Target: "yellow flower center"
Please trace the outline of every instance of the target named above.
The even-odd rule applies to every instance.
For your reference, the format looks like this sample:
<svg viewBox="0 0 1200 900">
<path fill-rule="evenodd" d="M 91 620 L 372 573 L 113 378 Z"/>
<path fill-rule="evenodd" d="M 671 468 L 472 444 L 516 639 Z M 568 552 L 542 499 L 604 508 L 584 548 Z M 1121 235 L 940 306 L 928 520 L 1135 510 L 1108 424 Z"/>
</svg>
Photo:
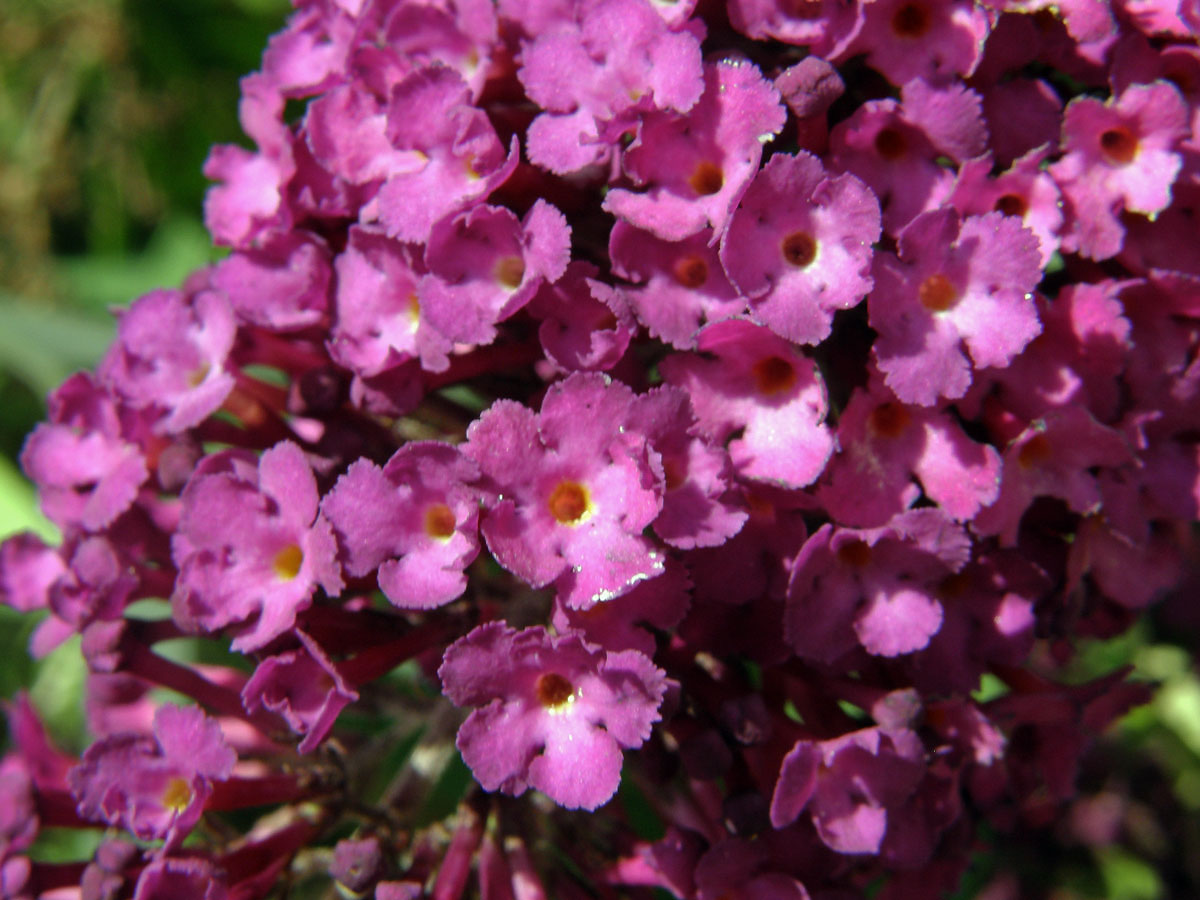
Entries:
<svg viewBox="0 0 1200 900">
<path fill-rule="evenodd" d="M 496 281 L 509 290 L 515 290 L 521 285 L 525 272 L 525 265 L 522 258 L 514 255 L 501 258 L 496 264 L 494 274 Z"/>
<path fill-rule="evenodd" d="M 303 552 L 297 544 L 289 544 L 277 553 L 272 564 L 274 572 L 281 580 L 290 581 L 298 575 L 303 564 Z"/>
<path fill-rule="evenodd" d="M 161 797 L 161 802 L 164 808 L 171 809 L 179 813 L 189 806 L 193 798 L 193 792 L 188 781 L 180 777 L 173 777 L 168 781 Z"/>
</svg>

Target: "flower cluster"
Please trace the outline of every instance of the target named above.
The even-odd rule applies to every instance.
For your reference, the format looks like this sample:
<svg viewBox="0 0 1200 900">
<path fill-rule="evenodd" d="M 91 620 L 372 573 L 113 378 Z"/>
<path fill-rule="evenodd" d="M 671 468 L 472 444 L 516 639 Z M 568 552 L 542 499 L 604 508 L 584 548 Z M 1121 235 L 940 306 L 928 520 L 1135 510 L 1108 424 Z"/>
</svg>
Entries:
<svg viewBox="0 0 1200 900">
<path fill-rule="evenodd" d="M 53 748 L 25 699 L 10 707 L 13 747 L 0 765 L 0 894 L 11 897 L 249 900 L 304 878 L 331 878 L 356 897 L 509 900 L 585 897 L 911 898 L 953 889 L 967 866 L 977 828 L 1048 822 L 1072 795 L 1074 768 L 1089 739 L 1145 694 L 1119 677 L 1068 687 L 1051 676 L 1078 636 L 1115 634 L 1181 578 L 1200 509 L 1200 53 L 1197 3 L 997 0 L 533 0 L 303 0 L 242 86 L 241 121 L 253 147 L 217 146 L 208 158 L 207 228 L 229 255 L 180 285 L 133 301 L 102 364 L 58 388 L 21 458 L 62 544 L 20 534 L 0 546 L 0 599 L 21 611 L 44 611 L 30 649 L 36 656 L 82 634 L 93 744 L 76 760 Z M 90 859 L 51 863 L 28 853 L 42 827 L 115 826 Z M 224 649 L 189 664 L 163 644 L 183 640 Z M 454 794 L 457 756 L 474 777 Z M 196 705 L 158 705 L 156 687 Z"/>
</svg>

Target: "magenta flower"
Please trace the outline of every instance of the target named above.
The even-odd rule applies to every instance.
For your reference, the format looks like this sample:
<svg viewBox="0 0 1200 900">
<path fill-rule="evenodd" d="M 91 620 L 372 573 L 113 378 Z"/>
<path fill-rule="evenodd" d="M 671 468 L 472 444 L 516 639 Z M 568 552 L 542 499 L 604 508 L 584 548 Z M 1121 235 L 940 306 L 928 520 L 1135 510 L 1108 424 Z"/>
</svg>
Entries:
<svg viewBox="0 0 1200 900">
<path fill-rule="evenodd" d="M 213 287 L 223 292 L 241 320 L 275 330 L 297 329 L 325 322 L 330 310 L 330 251 L 323 241 L 305 232 L 294 232 L 278 236 L 258 247 L 234 253 L 217 265 L 211 274 Z"/>
<path fill-rule="evenodd" d="M 837 523 L 861 527 L 878 527 L 916 502 L 922 492 L 952 518 L 964 522 L 995 500 L 999 490 L 1000 455 L 992 446 L 973 442 L 947 412 L 909 406 L 892 399 L 882 390 L 871 393 L 856 391 L 840 415 L 838 437 L 841 452 L 832 460 L 818 498 Z"/>
<path fill-rule="evenodd" d="M 663 479 L 661 463 L 643 435 L 625 428 L 635 400 L 631 389 L 597 374 L 575 374 L 553 386 L 546 394 L 540 414 L 510 401 L 498 401 L 469 428 L 464 452 L 477 462 L 497 498 L 488 504 L 481 527 L 489 549 L 500 564 L 537 588 L 556 581 L 559 593 L 571 607 L 585 607 L 623 593 L 663 570 L 662 552 L 641 534 L 662 509 Z"/>
<path fill-rule="evenodd" d="M 218 871 L 208 862 L 202 859 L 183 857 L 158 859 L 147 866 L 139 877 L 133 895 L 134 900 L 226 900 L 229 893 Z"/>
<path fill-rule="evenodd" d="M 686 116 L 664 113 L 648 113 L 634 142 L 624 156 L 624 169 L 645 191 L 640 193 L 617 187 L 606 194 L 604 209 L 634 226 L 668 241 L 678 241 L 711 226 L 714 241 L 721 239 L 731 213 L 759 166 L 763 144 L 781 131 L 786 115 L 777 91 L 752 64 L 744 62 L 722 62 L 705 67 L 705 92 Z"/>
<path fill-rule="evenodd" d="M 1171 188 L 1183 163 L 1175 144 L 1186 134 L 1188 118 L 1187 107 L 1173 85 L 1157 82 L 1147 85 L 1134 85 L 1108 103 L 1087 97 L 1075 98 L 1068 106 L 1064 116 L 1062 141 L 1066 153 L 1050 170 L 1070 203 L 1074 216 L 1070 245 L 1083 255 L 1097 260 L 1111 257 L 1119 251 L 1125 234 L 1117 216 L 1121 209 L 1151 215 L 1164 211 L 1171 201 Z"/>
<path fill-rule="evenodd" d="M 348 246 L 336 259 L 336 322 L 332 330 L 330 352 L 334 359 L 363 378 L 371 378 L 414 358 L 428 371 L 442 371 L 449 365 L 448 354 L 452 347 L 451 340 L 432 325 L 419 300 L 418 287 L 427 270 L 414 247 L 391 239 L 377 229 L 355 226 L 349 230 Z"/>
<path fill-rule="evenodd" d="M 387 177 L 376 196 L 362 211 L 362 222 L 380 221 L 391 236 L 410 242 L 426 242 L 434 223 L 483 199 L 509 176 L 517 164 L 518 151 L 515 136 L 507 154 L 486 114 L 472 105 L 468 86 L 457 73 L 447 67 L 433 66 L 412 72 L 392 89 L 387 116 L 387 137 L 395 149 L 416 153 L 422 165 L 411 172 L 408 167 Z"/>
<path fill-rule="evenodd" d="M 216 243 L 239 248 L 250 248 L 258 237 L 272 230 L 284 230 L 291 225 L 290 211 L 285 200 L 286 185 L 296 170 L 290 134 L 282 122 L 284 97 L 269 77 L 252 74 L 242 81 L 243 96 L 239 108 L 239 118 L 244 131 L 256 141 L 258 152 L 251 152 L 235 145 L 218 145 L 213 147 L 204 165 L 204 176 L 220 183 L 209 189 L 204 206 L 205 224 Z"/>
<path fill-rule="evenodd" d="M 68 777 L 82 817 L 124 827 L 143 839 L 166 839 L 168 847 L 177 846 L 196 823 L 211 792 L 211 781 L 228 779 L 237 757 L 226 743 L 216 722 L 197 709 L 166 705 L 159 708 L 154 719 L 154 737 L 131 733 L 110 736 L 92 745 Z"/>
<path fill-rule="evenodd" d="M 65 381 L 49 398 L 49 422 L 40 424 L 27 440 L 21 454 L 22 468 L 37 485 L 42 508 L 48 518 L 63 528 L 75 526 L 92 532 L 106 527 L 133 504 L 139 489 L 148 476 L 146 460 L 139 446 L 131 441 L 125 431 L 120 409 L 114 399 L 87 374 L 81 373 Z"/>
<path fill-rule="evenodd" d="M 280 714 L 294 732 L 303 736 L 297 748 L 300 753 L 307 753 L 316 748 L 332 728 L 341 710 L 359 698 L 358 693 L 347 683 L 335 665 L 315 642 L 303 632 L 296 630 L 301 645 L 296 649 L 265 657 L 243 688 L 241 696 L 247 710 L 264 709 Z"/>
<path fill-rule="evenodd" d="M 949 199 L 962 216 L 981 215 L 994 210 L 1017 218 L 1038 237 L 1042 267 L 1047 266 L 1059 246 L 1059 231 L 1063 221 L 1060 193 L 1052 178 L 1041 167 L 1048 154 L 1048 148 L 1044 146 L 1030 151 L 1019 159 L 1005 172 L 994 178 L 989 177 L 993 162 L 986 156 L 963 163 L 954 190 Z"/>
<path fill-rule="evenodd" d="M 843 55 L 867 52 L 867 64 L 883 73 L 891 83 L 901 85 L 918 78 L 934 83 L 955 76 L 970 76 L 980 61 L 989 29 L 989 17 L 983 8 L 965 0 L 883 0 L 865 6 L 863 26 Z"/>
<path fill-rule="evenodd" d="M 788 641 L 800 656 L 831 664 L 860 645 L 871 655 L 893 657 L 922 650 L 942 625 L 943 613 L 939 592 L 941 582 L 966 563 L 970 545 L 965 531 L 936 510 L 920 509 L 902 513 L 882 528 L 867 530 L 834 529 L 827 524 L 809 538 L 794 563 L 784 621 Z"/>
<path fill-rule="evenodd" d="M 598 271 L 589 263 L 575 260 L 555 284 L 543 283 L 530 303 L 529 312 L 539 320 L 538 337 L 548 360 L 565 373 L 584 370 L 611 370 L 623 357 L 637 328 L 625 294 L 597 279 Z"/>
<path fill-rule="evenodd" d="M 335 596 L 342 586 L 334 537 L 328 522 L 318 515 L 318 498 L 315 480 L 303 453 L 296 445 L 284 442 L 263 453 L 261 459 L 236 451 L 226 451 L 205 459 L 184 491 L 180 524 L 173 543 L 173 555 L 180 572 L 172 602 L 176 620 L 190 629 L 212 631 L 234 623 L 247 626 L 232 643 L 239 650 L 259 649 L 292 627 L 298 610 L 308 605 L 318 584 Z"/>
<path fill-rule="evenodd" d="M 541 627 L 517 631 L 499 622 L 481 626 L 448 648 L 439 672 L 445 694 L 457 705 L 477 707 L 460 729 L 457 743 L 464 760 L 484 789 L 518 795 L 533 786 L 566 808 L 595 809 L 610 800 L 619 784 L 623 749 L 637 748 L 648 738 L 667 685 L 666 676 L 635 649 L 609 653 L 571 633 L 552 638 Z"/>
<path fill-rule="evenodd" d="M 558 173 L 574 172 L 607 158 L 611 144 L 643 110 L 668 110 L 684 114 L 695 105 L 703 89 L 699 39 L 692 31 L 671 29 L 655 6 L 643 0 L 604 0 L 579 6 L 573 14 L 559 12 L 558 22 L 545 23 L 523 48 L 518 76 L 530 99 L 546 111 L 530 123 L 528 152 L 533 163 Z"/>
<path fill-rule="evenodd" d="M 639 320 L 652 335 L 680 349 L 694 349 L 697 333 L 702 325 L 746 312 L 746 302 L 729 280 L 720 262 L 711 230 L 705 229 L 681 241 L 665 241 L 618 220 L 610 234 L 609 247 L 614 273 L 636 284 L 621 289 Z"/>
<path fill-rule="evenodd" d="M 881 231 L 879 205 L 872 191 L 851 174 L 828 177 L 819 159 L 805 152 L 794 156 L 774 155 L 752 182 L 733 217 L 721 246 L 721 260 L 732 281 L 750 300 L 752 314 L 779 335 L 797 343 L 816 344 L 829 335 L 834 311 L 856 306 L 871 289 L 870 265 L 873 245 Z"/>
<path fill-rule="evenodd" d="M 421 280 L 418 293 L 421 310 L 437 331 L 455 341 L 489 343 L 496 338 L 496 325 L 525 306 L 543 283 L 557 281 L 565 272 L 570 254 L 570 229 L 562 213 L 539 198 L 521 221 L 506 208 L 480 205 L 435 224 L 429 237 L 424 260 L 430 273 Z"/>
<path fill-rule="evenodd" d="M 916 788 L 923 771 L 922 760 L 913 754 L 914 736 L 911 732 L 869 728 L 826 741 L 799 741 L 784 759 L 771 804 L 771 821 L 777 827 L 788 824 L 808 808 L 821 839 L 830 849 L 847 854 L 878 853 L 888 830 L 890 811 L 904 803 Z"/>
<path fill-rule="evenodd" d="M 118 313 L 117 337 L 96 374 L 67 379 L 21 455 L 62 542 L 17 535 L 0 543 L 0 601 L 36 622 L 30 652 L 81 646 L 92 744 L 79 761 L 53 748 L 23 698 L 10 713 L 11 748 L 0 759 L 0 898 L 255 900 L 291 890 L 390 900 L 564 900 L 669 894 L 682 900 L 900 900 L 957 895 L 980 841 L 1113 840 L 1119 780 L 1072 805 L 1088 740 L 1151 690 L 1114 675 L 1063 689 L 1079 640 L 1120 635 L 1156 598 L 1185 599 L 1195 577 L 1200 499 L 1200 0 L 301 0 L 241 88 L 245 146 L 213 149 L 205 220 L 225 257 Z M 1036 860 L 977 890 L 1011 898 L 1044 888 Z M 59 860 L 59 829 L 111 828 L 77 855 Z M 1161 881 L 1184 884 L 1171 854 L 1161 854 Z M 1176 633 L 1187 604 L 1173 601 L 1161 619 Z"/>
<path fill-rule="evenodd" d="M 1036 237 L 1013 218 L 996 213 L 961 220 L 951 208 L 922 214 L 906 228 L 899 242 L 899 257 L 883 253 L 876 255 L 875 288 L 869 302 L 870 322 L 880 335 L 873 352 L 888 385 L 902 401 L 931 406 L 940 398 L 962 397 L 971 381 L 971 367 L 1005 366 L 1041 331 L 1031 294 L 1041 276 Z"/>
<path fill-rule="evenodd" d="M 854 173 L 873 190 L 882 209 L 883 231 L 897 238 L 908 223 L 920 213 L 941 207 L 951 192 L 954 179 L 953 172 L 939 163 L 940 156 L 959 162 L 981 155 L 988 139 L 979 96 L 963 85 L 931 86 L 918 79 L 903 86 L 900 103 L 890 99 L 866 102 L 849 118 L 835 126 L 830 134 L 831 168 Z"/>
<path fill-rule="evenodd" d="M 434 442 L 414 442 L 402 447 L 382 469 L 365 459 L 357 460 L 323 500 L 322 509 L 342 544 L 347 574 L 356 577 L 378 570 L 379 587 L 392 602 L 402 608 L 432 608 L 449 602 L 462 594 L 466 586 L 465 569 L 478 553 L 478 493 L 468 484 L 478 478 L 477 466 L 454 447 Z"/>
<path fill-rule="evenodd" d="M 226 358 L 232 348 L 236 323 L 228 301 L 220 293 L 204 290 L 191 298 L 178 291 L 158 290 L 139 298 L 120 318 L 118 339 L 99 367 L 101 379 L 133 407 L 154 407 L 163 412 L 156 428 L 167 433 L 176 433 L 196 425 L 219 407 L 234 385 L 234 378 L 226 369 Z"/>
<path fill-rule="evenodd" d="M 827 409 L 826 389 L 814 364 L 787 342 L 763 328 L 739 318 L 706 326 L 699 335 L 696 350 L 708 356 L 684 355 L 669 356 L 661 366 L 667 381 L 688 390 L 701 432 L 712 442 L 724 443 L 738 431 L 742 432 L 727 444 L 735 469 L 743 476 L 791 487 L 805 487 L 818 477 L 833 450 L 833 439 L 823 422 Z"/>
</svg>

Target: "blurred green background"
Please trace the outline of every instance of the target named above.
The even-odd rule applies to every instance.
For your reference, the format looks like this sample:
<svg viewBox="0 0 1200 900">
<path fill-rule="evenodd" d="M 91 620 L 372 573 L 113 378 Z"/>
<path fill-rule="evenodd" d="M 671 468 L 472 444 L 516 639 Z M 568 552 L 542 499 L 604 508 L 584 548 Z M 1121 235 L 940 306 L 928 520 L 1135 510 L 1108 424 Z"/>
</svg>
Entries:
<svg viewBox="0 0 1200 900">
<path fill-rule="evenodd" d="M 200 170 L 211 143 L 244 141 L 237 122 L 238 78 L 257 67 L 267 36 L 281 25 L 290 7 L 281 0 L 4 0 L 0 14 L 0 451 L 5 469 L 0 476 L 0 529 L 19 524 L 24 496 L 13 480 L 11 465 L 27 432 L 40 417 L 44 395 L 69 373 L 95 364 L 112 334 L 109 306 L 126 303 L 152 287 L 177 284 L 187 272 L 215 257 L 200 221 L 206 182 Z"/>
<path fill-rule="evenodd" d="M 152 287 L 177 285 L 189 271 L 217 258 L 200 221 L 205 182 L 200 168 L 212 143 L 245 142 L 237 122 L 238 78 L 256 68 L 268 36 L 280 26 L 290 6 L 283 0 L 3 0 L 0 12 L 0 535 L 32 527 L 51 540 L 54 530 L 36 514 L 34 497 L 15 464 L 24 437 L 43 415 L 45 394 L 73 371 L 94 366 L 114 332 L 109 307 L 126 304 Z M 1156 684 L 1155 701 L 1131 714 L 1089 756 L 1081 770 L 1081 797 L 1062 822 L 1050 830 L 986 834 L 959 897 L 996 900 L 1108 898 L 1118 900 L 1200 897 L 1200 688 L 1194 651 L 1199 622 L 1194 582 L 1127 635 L 1108 642 L 1087 642 L 1070 675 L 1080 681 L 1132 663 L 1138 677 Z M 60 743 L 77 753 L 86 743 L 81 711 L 83 669 L 74 643 L 35 665 L 23 649 L 35 622 L 0 607 L 0 697 L 28 687 Z M 42 858 L 71 857 L 75 845 L 41 844 Z"/>
</svg>

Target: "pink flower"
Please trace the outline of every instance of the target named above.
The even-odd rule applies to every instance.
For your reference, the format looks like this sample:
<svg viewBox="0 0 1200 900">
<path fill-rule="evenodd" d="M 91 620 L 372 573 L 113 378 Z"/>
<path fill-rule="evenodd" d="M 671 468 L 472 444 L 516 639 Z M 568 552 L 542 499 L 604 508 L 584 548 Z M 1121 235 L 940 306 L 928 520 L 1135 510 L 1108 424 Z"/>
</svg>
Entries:
<svg viewBox="0 0 1200 900">
<path fill-rule="evenodd" d="M 237 757 L 225 742 L 218 724 L 198 709 L 166 705 L 159 708 L 154 718 L 154 737 L 125 733 L 106 738 L 89 747 L 80 764 L 69 772 L 70 787 L 79 804 L 79 812 L 84 818 L 122 825 L 142 839 L 166 838 L 169 846 L 177 845 L 196 823 L 211 792 L 211 781 L 228 779 Z"/>
<path fill-rule="evenodd" d="M 635 140 L 624 156 L 624 169 L 646 191 L 638 193 L 618 187 L 608 192 L 603 204 L 605 210 L 635 226 L 668 241 L 678 241 L 711 226 L 714 242 L 722 236 L 734 207 L 759 167 L 763 144 L 781 131 L 786 115 L 777 91 L 751 63 L 725 61 L 705 67 L 705 92 L 696 105 L 684 116 L 663 112 L 647 114 Z"/>
<path fill-rule="evenodd" d="M 357 577 L 378 570 L 379 587 L 395 605 L 404 608 L 432 608 L 452 601 L 466 589 L 465 569 L 478 554 L 478 495 L 469 484 L 479 476 L 474 463 L 452 446 L 431 441 L 410 443 L 399 449 L 382 469 L 365 459 L 356 460 L 325 498 L 321 506 L 343 546 L 347 574 Z"/>
<path fill-rule="evenodd" d="M 240 451 L 224 451 L 203 461 L 184 491 L 180 525 L 173 542 L 173 556 L 180 571 L 172 601 L 176 620 L 187 627 L 212 631 L 236 622 L 248 626 L 232 643 L 235 650 L 259 649 L 292 627 L 298 610 L 308 605 L 318 584 L 336 596 L 342 584 L 334 537 L 328 522 L 318 515 L 318 496 L 314 476 L 300 448 L 286 441 L 263 453 L 261 459 Z"/>
<path fill-rule="evenodd" d="M 817 157 L 803 152 L 794 156 L 778 154 L 758 173 L 740 202 L 721 245 L 721 260 L 732 281 L 749 299 L 753 315 L 779 335 L 797 343 L 816 344 L 829 335 L 834 311 L 856 306 L 871 289 L 870 265 L 873 244 L 880 236 L 880 207 L 872 191 L 853 175 L 828 176 Z"/>
<path fill-rule="evenodd" d="M 931 406 L 941 397 L 954 398 L 964 395 L 971 380 L 971 367 L 1004 366 L 1041 331 L 1031 294 L 1041 276 L 1036 237 L 1013 218 L 993 213 L 961 220 L 951 208 L 921 214 L 906 228 L 899 241 L 899 257 L 884 253 L 876 255 L 875 288 L 869 301 L 870 323 L 880 333 L 873 352 L 887 384 L 902 401 Z"/>
<path fill-rule="evenodd" d="M 481 527 L 489 549 L 502 565 L 537 588 L 556 581 L 560 595 L 570 607 L 584 607 L 624 593 L 641 581 L 659 574 L 663 568 L 662 553 L 641 534 L 661 511 L 663 486 L 661 463 L 644 436 L 626 427 L 635 397 L 630 389 L 601 375 L 578 373 L 555 385 L 546 393 L 540 414 L 511 401 L 498 401 L 469 427 L 464 453 L 476 461 L 497 499 L 488 503 Z"/>
<path fill-rule="evenodd" d="M 597 809 L 613 796 L 620 780 L 623 748 L 637 748 L 648 738 L 667 687 L 666 676 L 636 649 L 609 653 L 571 633 L 552 638 L 541 628 L 513 629 L 497 621 L 477 628 L 447 649 L 439 673 L 445 694 L 457 705 L 476 707 L 458 733 L 457 746 L 483 788 L 518 795 L 530 787 L 539 789 L 565 808 Z"/>
<path fill-rule="evenodd" d="M 818 477 L 833 450 L 833 439 L 823 422 L 827 409 L 826 389 L 814 364 L 783 339 L 746 320 L 732 319 L 706 326 L 698 335 L 697 350 L 707 356 L 677 354 L 662 361 L 662 370 L 667 382 L 683 387 L 690 396 L 701 433 L 714 443 L 723 443 L 740 431 L 727 445 L 735 469 L 743 476 L 794 488 L 806 486 Z"/>
</svg>

